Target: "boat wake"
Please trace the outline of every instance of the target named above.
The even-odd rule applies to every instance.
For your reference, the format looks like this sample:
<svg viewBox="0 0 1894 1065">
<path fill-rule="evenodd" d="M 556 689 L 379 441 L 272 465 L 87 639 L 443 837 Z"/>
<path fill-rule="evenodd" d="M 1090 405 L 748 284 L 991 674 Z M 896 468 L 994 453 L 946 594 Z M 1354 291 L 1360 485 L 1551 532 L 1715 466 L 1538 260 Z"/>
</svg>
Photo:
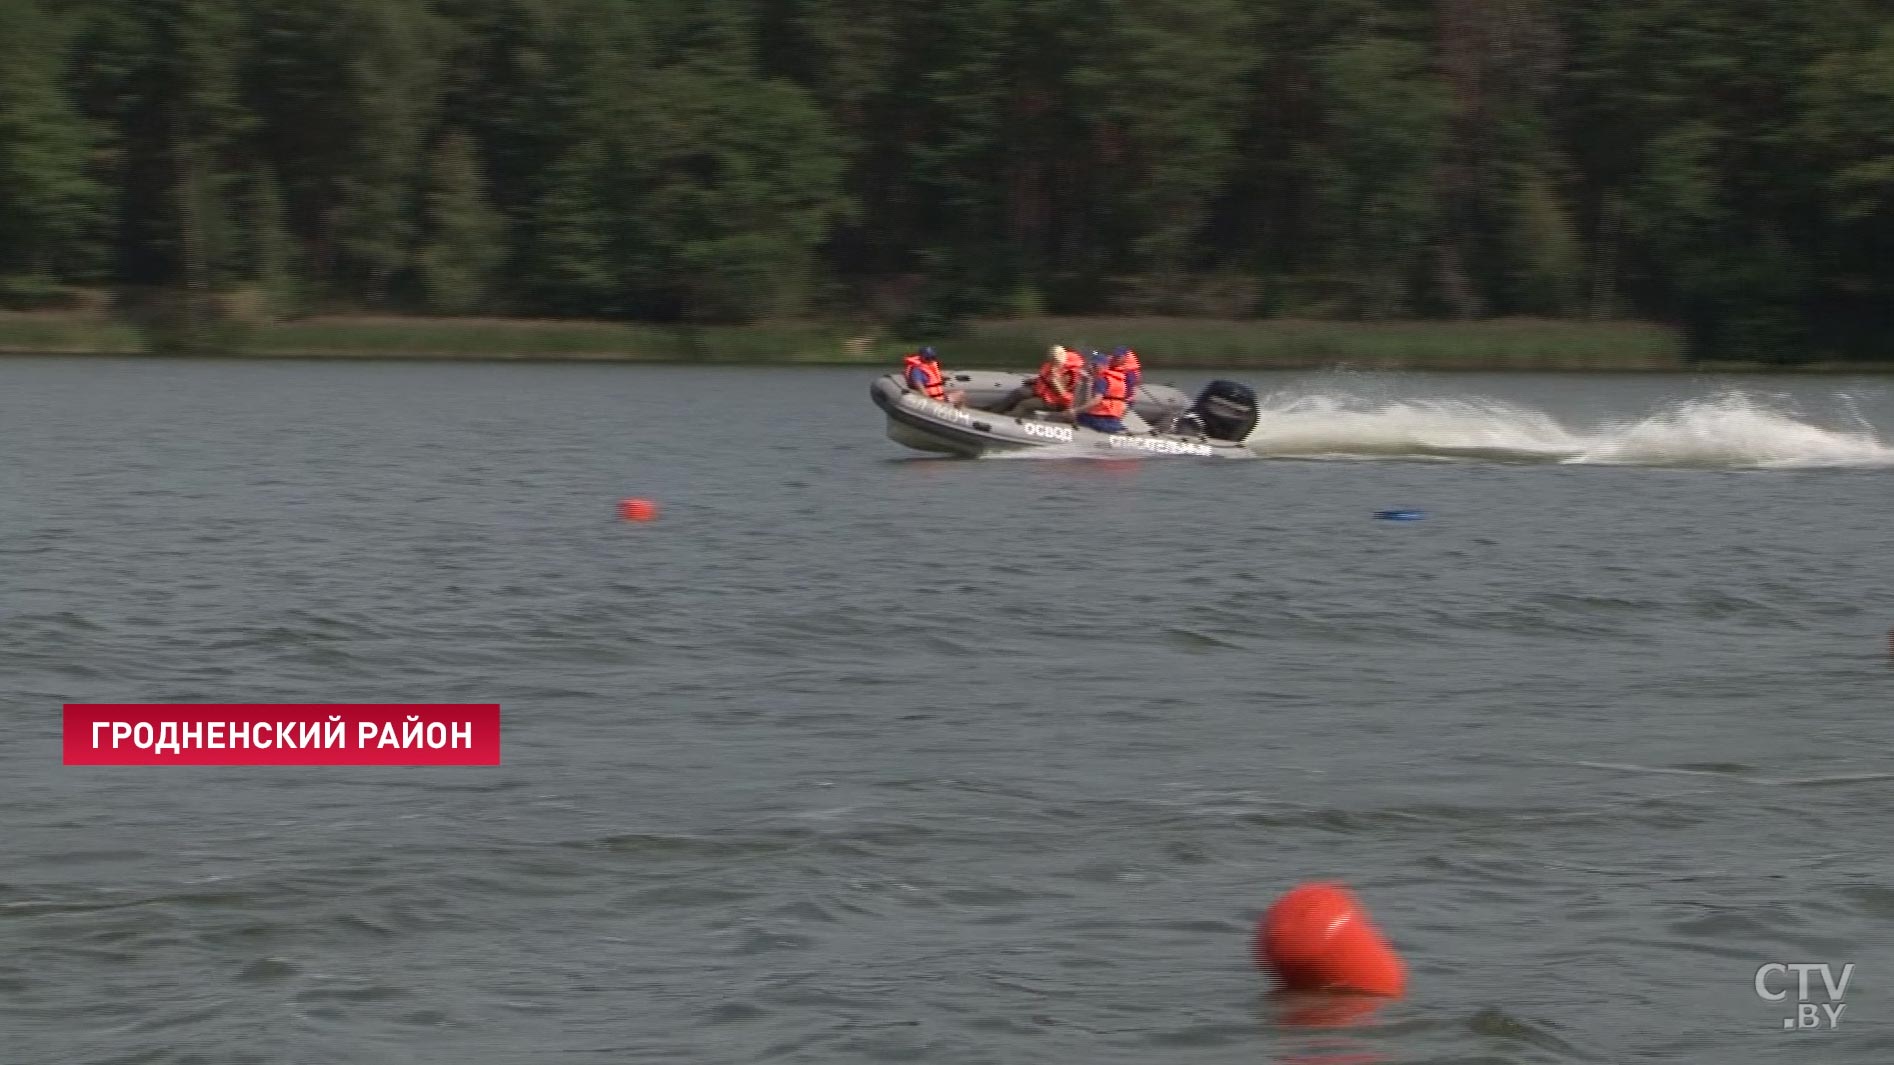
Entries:
<svg viewBox="0 0 1894 1065">
<path fill-rule="evenodd" d="M 1387 459 L 1747 469 L 1843 468 L 1894 467 L 1894 448 L 1883 442 L 1845 396 L 1838 397 L 1846 425 L 1825 426 L 1808 419 L 1785 403 L 1735 391 L 1677 403 L 1641 418 L 1583 428 L 1569 427 L 1547 413 L 1480 397 L 1373 399 L 1343 391 L 1279 392 L 1263 398 L 1258 426 L 1245 443 L 1262 457 L 1318 459 Z"/>
</svg>

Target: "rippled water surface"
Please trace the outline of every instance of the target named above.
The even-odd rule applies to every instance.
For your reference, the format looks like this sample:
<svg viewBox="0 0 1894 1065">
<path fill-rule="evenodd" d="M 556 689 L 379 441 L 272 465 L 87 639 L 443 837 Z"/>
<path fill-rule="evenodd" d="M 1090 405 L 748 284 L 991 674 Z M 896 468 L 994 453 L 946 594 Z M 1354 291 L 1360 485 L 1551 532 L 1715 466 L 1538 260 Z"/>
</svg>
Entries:
<svg viewBox="0 0 1894 1065">
<path fill-rule="evenodd" d="M 0 1059 L 9 1062 L 1229 1062 L 1887 1062 L 1894 1059 L 1894 676 L 1885 635 L 1894 624 L 1894 395 L 1885 379 L 1765 379 L 1751 395 L 1693 378 L 1250 376 L 1269 397 L 1254 462 L 951 461 L 915 457 L 885 439 L 862 371 L 11 359 L 0 366 Z M 483 769 L 62 768 L 58 706 L 83 701 L 500 701 L 505 764 Z M 1411 995 L 1344 1026 L 1319 1027 L 1264 992 L 1247 954 L 1254 918 L 1273 897 L 1312 877 L 1347 881 L 1412 967 Z M 1836 1031 L 1783 1032 L 1794 1002 L 1761 1002 L 1752 979 L 1764 962 L 1857 964 Z M 616 500 L 637 494 L 664 507 L 654 524 L 617 522 Z M 1373 520 L 1396 506 L 1424 511 L 1417 523 Z"/>
</svg>

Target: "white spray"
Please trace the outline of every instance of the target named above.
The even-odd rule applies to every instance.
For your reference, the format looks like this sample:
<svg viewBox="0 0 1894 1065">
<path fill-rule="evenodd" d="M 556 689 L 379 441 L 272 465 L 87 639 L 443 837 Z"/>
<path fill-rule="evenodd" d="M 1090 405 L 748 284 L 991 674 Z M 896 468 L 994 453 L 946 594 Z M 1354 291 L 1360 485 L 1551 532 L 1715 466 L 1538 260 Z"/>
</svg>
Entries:
<svg viewBox="0 0 1894 1065">
<path fill-rule="evenodd" d="M 1681 402 L 1641 418 L 1577 430 L 1542 412 L 1483 398 L 1369 399 L 1348 391 L 1324 390 L 1278 393 L 1264 398 L 1257 428 L 1245 442 L 1255 453 L 1270 457 L 1353 459 L 1390 458 L 1721 468 L 1894 467 L 1894 452 L 1857 413 L 1850 428 L 1825 427 L 1803 419 L 1782 405 L 1737 392 Z"/>
</svg>

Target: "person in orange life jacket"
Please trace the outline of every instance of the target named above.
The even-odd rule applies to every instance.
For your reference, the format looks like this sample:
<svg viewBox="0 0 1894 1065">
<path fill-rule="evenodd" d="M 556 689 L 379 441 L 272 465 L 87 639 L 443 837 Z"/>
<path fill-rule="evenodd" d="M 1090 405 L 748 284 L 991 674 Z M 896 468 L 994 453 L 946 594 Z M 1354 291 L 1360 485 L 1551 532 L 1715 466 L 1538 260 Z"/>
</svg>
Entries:
<svg viewBox="0 0 1894 1065">
<path fill-rule="evenodd" d="M 1070 411 L 1079 378 L 1084 372 L 1084 361 L 1076 352 L 1063 345 L 1055 344 L 1050 349 L 1038 373 L 1010 393 L 998 408 L 1004 415 L 1017 417 L 1037 411 Z"/>
<path fill-rule="evenodd" d="M 931 399 L 950 404 L 957 407 L 964 405 L 964 393 L 959 391 L 949 391 L 946 387 L 944 374 L 938 364 L 937 353 L 930 345 L 904 357 L 904 381 L 909 388 L 922 394 Z"/>
<path fill-rule="evenodd" d="M 1111 367 L 1109 358 L 1098 351 L 1091 354 L 1092 385 L 1075 419 L 1078 425 L 1101 432 L 1115 434 L 1128 432 L 1121 419 L 1129 409 L 1128 390 L 1124 373 Z"/>
<path fill-rule="evenodd" d="M 1141 381 L 1141 364 L 1135 351 L 1127 347 L 1119 347 L 1113 354 L 1110 361 L 1110 366 L 1124 373 L 1126 379 L 1127 393 L 1126 400 L 1128 404 L 1135 404 L 1137 390 Z"/>
</svg>

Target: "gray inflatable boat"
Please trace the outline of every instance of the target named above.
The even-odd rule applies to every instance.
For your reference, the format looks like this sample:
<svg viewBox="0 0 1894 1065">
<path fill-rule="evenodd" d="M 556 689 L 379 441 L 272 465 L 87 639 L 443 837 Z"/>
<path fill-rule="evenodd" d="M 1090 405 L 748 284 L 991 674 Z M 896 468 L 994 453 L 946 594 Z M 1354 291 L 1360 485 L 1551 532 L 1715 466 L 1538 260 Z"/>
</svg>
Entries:
<svg viewBox="0 0 1894 1065">
<path fill-rule="evenodd" d="M 1117 435 L 1074 425 L 1066 414 L 1042 412 L 1016 417 L 995 413 L 1032 374 L 965 371 L 946 374 L 947 389 L 965 393 L 965 407 L 934 401 L 907 387 L 899 372 L 879 377 L 871 387 L 871 398 L 886 415 L 889 438 L 915 450 L 968 457 L 1038 449 L 1057 449 L 1077 455 L 1143 456 L 1152 455 L 1247 458 L 1254 456 L 1242 443 L 1256 425 L 1257 403 L 1252 389 L 1230 381 L 1212 381 L 1194 401 L 1171 385 L 1141 383 L 1132 410 L 1122 420 L 1128 432 Z"/>
</svg>

